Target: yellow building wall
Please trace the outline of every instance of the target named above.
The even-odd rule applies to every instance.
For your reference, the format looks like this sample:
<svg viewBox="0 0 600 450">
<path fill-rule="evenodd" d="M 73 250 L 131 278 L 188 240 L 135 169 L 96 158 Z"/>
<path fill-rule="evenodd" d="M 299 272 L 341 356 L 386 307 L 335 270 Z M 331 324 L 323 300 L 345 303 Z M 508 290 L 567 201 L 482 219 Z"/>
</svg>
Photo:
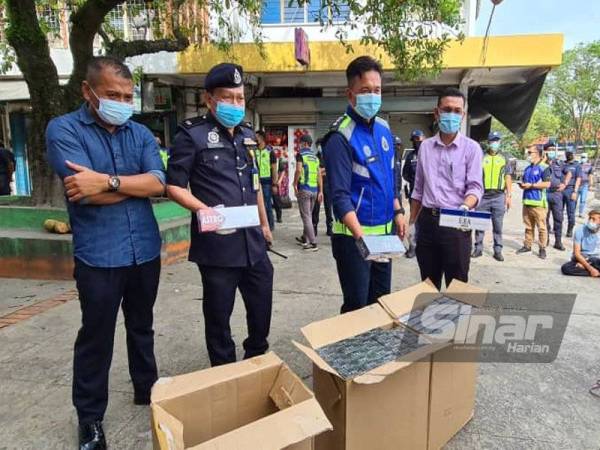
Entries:
<svg viewBox="0 0 600 450">
<path fill-rule="evenodd" d="M 351 42 L 355 53 L 346 53 L 344 47 L 338 42 L 327 41 L 309 42 L 311 54 L 311 63 L 308 69 L 301 66 L 294 58 L 294 43 L 264 43 L 264 59 L 260 54 L 258 47 L 252 43 L 234 44 L 231 50 L 231 56 L 211 45 L 189 48 L 184 52 L 178 54 L 178 72 L 182 74 L 205 74 L 215 64 L 233 61 L 243 66 L 246 72 L 280 73 L 299 72 L 320 72 L 343 71 L 352 59 L 363 54 L 373 55 L 381 61 L 385 70 L 394 70 L 391 58 L 380 49 L 362 45 L 358 42 Z M 451 41 L 443 56 L 443 66 L 448 69 L 490 68 L 511 67 L 552 67 L 561 65 L 564 39 L 562 34 L 544 34 L 542 35 L 527 35 L 493 36 L 489 38 L 485 61 L 482 59 L 483 37 L 467 37 L 463 42 Z"/>
</svg>

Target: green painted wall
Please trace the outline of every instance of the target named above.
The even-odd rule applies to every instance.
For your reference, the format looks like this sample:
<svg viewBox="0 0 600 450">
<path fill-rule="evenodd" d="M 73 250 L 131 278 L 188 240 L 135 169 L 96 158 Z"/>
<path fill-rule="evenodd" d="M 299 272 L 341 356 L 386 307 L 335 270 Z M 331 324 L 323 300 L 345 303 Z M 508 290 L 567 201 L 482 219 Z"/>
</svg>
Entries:
<svg viewBox="0 0 600 450">
<path fill-rule="evenodd" d="M 42 208 L 11 206 L 0 206 L 0 229 L 4 228 L 15 229 L 24 229 L 38 231 L 43 231 L 43 224 L 46 219 L 54 219 L 64 221 L 68 221 L 68 215 L 66 210 L 57 208 Z M 175 203 L 170 201 L 153 203 L 154 213 L 159 223 L 189 217 L 189 211 Z"/>
</svg>

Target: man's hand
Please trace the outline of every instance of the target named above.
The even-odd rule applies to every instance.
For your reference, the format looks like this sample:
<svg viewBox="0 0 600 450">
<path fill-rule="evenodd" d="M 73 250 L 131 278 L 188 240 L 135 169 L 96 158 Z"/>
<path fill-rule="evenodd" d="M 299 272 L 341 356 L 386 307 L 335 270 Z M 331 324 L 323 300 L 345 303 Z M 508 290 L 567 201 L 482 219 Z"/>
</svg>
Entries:
<svg viewBox="0 0 600 450">
<path fill-rule="evenodd" d="M 273 195 L 278 195 L 279 186 L 277 184 L 273 184 L 271 187 L 271 188 Z"/>
<path fill-rule="evenodd" d="M 557 187 L 557 192 L 561 192 L 565 190 L 566 186 L 564 183 L 560 183 L 558 189 Z"/>
<path fill-rule="evenodd" d="M 512 204 L 512 197 L 510 196 L 506 196 L 505 201 L 505 206 L 506 210 L 509 210 L 511 208 Z"/>
<path fill-rule="evenodd" d="M 273 241 L 273 239 L 271 231 L 269 225 L 263 225 L 261 227 L 264 238 L 266 240 L 267 244 L 271 244 Z"/>
<path fill-rule="evenodd" d="M 591 267 L 591 269 L 589 271 L 591 277 L 596 277 L 594 278 L 600 277 L 600 271 L 593 267 Z"/>
<path fill-rule="evenodd" d="M 321 192 L 319 192 L 317 196 L 317 202 L 321 204 L 323 201 L 323 193 Z"/>
<path fill-rule="evenodd" d="M 573 192 L 570 198 L 574 201 L 577 200 L 578 194 L 577 192 Z"/>
<path fill-rule="evenodd" d="M 519 186 L 524 190 L 530 189 L 532 188 L 532 184 L 530 183 L 521 183 Z"/>
<path fill-rule="evenodd" d="M 67 160 L 65 165 L 77 173 L 65 178 L 63 182 L 69 202 L 76 202 L 86 197 L 108 191 L 108 175 L 99 173 L 80 165 L 71 162 Z"/>
<path fill-rule="evenodd" d="M 397 234 L 401 240 L 403 240 L 405 236 L 406 232 L 406 222 L 403 214 L 397 214 L 394 219 Z"/>
</svg>

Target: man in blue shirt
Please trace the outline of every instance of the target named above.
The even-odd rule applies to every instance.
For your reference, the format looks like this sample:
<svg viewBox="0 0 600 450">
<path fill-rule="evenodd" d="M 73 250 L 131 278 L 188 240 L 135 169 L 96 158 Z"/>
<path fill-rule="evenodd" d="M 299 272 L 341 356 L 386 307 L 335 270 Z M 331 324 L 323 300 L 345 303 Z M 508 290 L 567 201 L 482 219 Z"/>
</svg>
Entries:
<svg viewBox="0 0 600 450">
<path fill-rule="evenodd" d="M 161 242 L 158 226 L 148 197 L 161 195 L 164 191 L 165 175 L 157 144 L 151 132 L 145 127 L 130 120 L 133 109 L 133 84 L 131 71 L 119 61 L 108 57 L 96 57 L 90 62 L 82 89 L 85 104 L 75 111 L 51 120 L 46 131 L 47 158 L 51 166 L 63 181 L 73 236 L 75 268 L 74 273 L 82 311 L 82 324 L 75 343 L 74 355 L 73 400 L 78 414 L 80 449 L 106 449 L 102 423 L 108 400 L 108 379 L 113 350 L 114 333 L 119 307 L 123 309 L 127 338 L 130 374 L 133 383 L 135 404 L 149 405 L 151 388 L 158 376 L 153 347 L 153 308 L 159 283 Z"/>
<path fill-rule="evenodd" d="M 566 157 L 566 161 L 563 166 L 563 173 L 566 175 L 570 173 L 571 177 L 563 193 L 563 203 L 567 211 L 568 225 L 566 236 L 568 237 L 572 237 L 573 229 L 575 225 L 575 217 L 577 198 L 577 193 L 578 193 L 581 181 L 581 168 L 578 162 L 574 158 L 574 153 L 570 151 L 565 152 Z"/>
<path fill-rule="evenodd" d="M 577 276 L 589 276 L 597 278 L 600 277 L 600 236 L 598 232 L 600 225 L 600 210 L 591 210 L 588 215 L 588 221 L 575 230 L 573 248 L 573 253 L 572 260 L 564 264 L 561 269 L 563 274 Z"/>
<path fill-rule="evenodd" d="M 401 206 L 395 182 L 395 161 L 393 136 L 386 121 L 377 116 L 381 103 L 382 81 L 382 69 L 380 63 L 368 56 L 361 56 L 352 61 L 346 70 L 348 105 L 346 113 L 335 122 L 330 131 L 323 139 L 324 158 L 335 219 L 332 240 L 332 252 L 335 259 L 343 297 L 342 313 L 358 309 L 375 302 L 381 296 L 391 292 L 391 262 L 372 262 L 364 260 L 356 244 L 364 235 L 383 235 L 392 233 L 394 227 L 397 234 L 403 239 L 405 231 L 404 210 Z"/>
</svg>

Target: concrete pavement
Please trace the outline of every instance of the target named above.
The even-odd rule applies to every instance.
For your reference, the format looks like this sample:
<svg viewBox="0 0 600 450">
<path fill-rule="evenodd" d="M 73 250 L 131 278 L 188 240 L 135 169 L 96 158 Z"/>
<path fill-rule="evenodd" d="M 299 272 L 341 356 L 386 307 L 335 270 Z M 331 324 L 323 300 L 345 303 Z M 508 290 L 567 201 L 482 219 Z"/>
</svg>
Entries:
<svg viewBox="0 0 600 450">
<path fill-rule="evenodd" d="M 547 260 L 541 261 L 535 253 L 517 256 L 514 251 L 521 246 L 523 236 L 519 201 L 508 214 L 505 224 L 505 262 L 500 263 L 491 258 L 491 232 L 486 235 L 485 256 L 472 262 L 471 282 L 495 292 L 545 292 L 578 293 L 578 298 L 558 357 L 553 364 L 481 364 L 475 418 L 448 444 L 447 449 L 600 449 L 600 400 L 590 395 L 587 390 L 600 376 L 600 280 L 563 277 L 558 270 L 570 253 L 549 249 Z M 76 417 L 71 402 L 72 347 L 80 321 L 79 302 L 69 301 L 22 322 L 0 329 L 0 449 L 61 449 L 76 447 Z M 292 346 L 291 339 L 303 341 L 299 328 L 311 322 L 337 314 L 341 303 L 341 294 L 329 243 L 325 236 L 319 236 L 320 252 L 307 254 L 294 244 L 294 236 L 302 233 L 300 220 L 296 209 L 283 211 L 285 222 L 275 230 L 276 249 L 288 255 L 288 261 L 272 256 L 275 269 L 275 285 L 271 348 L 311 385 L 311 367 L 307 359 Z M 156 352 L 161 376 L 175 375 L 208 367 L 208 360 L 204 341 L 201 307 L 202 290 L 199 273 L 192 263 L 184 262 L 163 268 L 159 297 L 155 310 Z M 110 400 L 105 422 L 108 441 L 112 449 L 151 449 L 148 408 L 133 405 L 133 392 L 128 373 L 124 330 L 121 315 L 118 325 L 110 383 Z M 1 279 L 0 317 L 25 305 L 72 290 L 75 283 Z M 393 288 L 398 289 L 420 282 L 416 261 L 402 258 L 394 264 Z M 245 336 L 245 310 L 238 300 L 232 319 L 232 326 L 239 349 Z"/>
</svg>

